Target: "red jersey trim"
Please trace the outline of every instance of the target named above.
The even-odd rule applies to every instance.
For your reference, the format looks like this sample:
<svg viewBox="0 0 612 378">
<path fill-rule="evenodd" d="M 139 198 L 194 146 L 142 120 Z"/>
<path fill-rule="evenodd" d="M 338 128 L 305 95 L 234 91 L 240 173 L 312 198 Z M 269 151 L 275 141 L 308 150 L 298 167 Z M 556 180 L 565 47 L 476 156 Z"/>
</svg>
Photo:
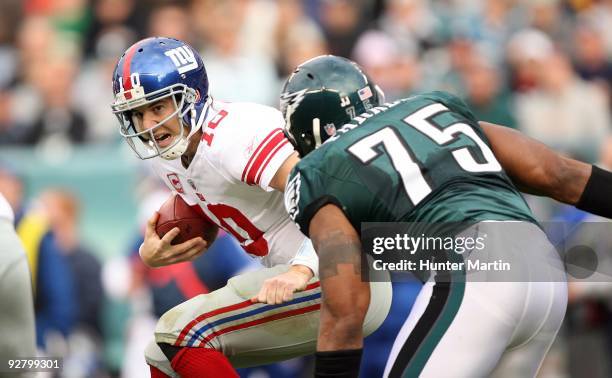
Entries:
<svg viewBox="0 0 612 378">
<path fill-rule="evenodd" d="M 263 171 L 276 152 L 287 142 L 288 142 L 283 133 L 281 128 L 277 128 L 270 133 L 260 144 L 249 160 L 242 174 L 242 181 L 243 181 L 250 185 L 258 184 L 259 179 L 261 176 L 260 170 Z"/>
</svg>

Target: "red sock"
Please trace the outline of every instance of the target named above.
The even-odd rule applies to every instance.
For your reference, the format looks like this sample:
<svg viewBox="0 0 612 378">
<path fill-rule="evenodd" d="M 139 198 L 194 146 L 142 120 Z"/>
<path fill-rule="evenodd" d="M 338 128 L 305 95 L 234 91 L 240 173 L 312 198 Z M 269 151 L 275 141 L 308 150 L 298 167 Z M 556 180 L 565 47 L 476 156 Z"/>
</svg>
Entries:
<svg viewBox="0 0 612 378">
<path fill-rule="evenodd" d="M 194 377 L 201 378 L 226 378 L 239 377 L 235 370 L 231 365 L 228 359 L 221 353 L 213 349 L 205 348 L 193 348 L 183 347 L 174 357 L 171 362 L 172 367 L 182 378 L 190 378 Z"/>
<path fill-rule="evenodd" d="M 155 367 L 151 365 L 149 365 L 150 367 L 151 378 L 168 378 L 170 377 Z"/>
</svg>

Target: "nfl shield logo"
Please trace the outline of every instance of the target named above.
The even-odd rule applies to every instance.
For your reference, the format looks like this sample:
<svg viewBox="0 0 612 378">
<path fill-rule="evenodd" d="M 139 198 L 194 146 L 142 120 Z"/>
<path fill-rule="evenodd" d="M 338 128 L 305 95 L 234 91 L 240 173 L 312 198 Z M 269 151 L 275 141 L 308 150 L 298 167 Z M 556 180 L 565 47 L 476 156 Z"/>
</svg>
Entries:
<svg viewBox="0 0 612 378">
<path fill-rule="evenodd" d="M 333 123 L 329 123 L 325 125 L 324 128 L 325 131 L 328 136 L 332 136 L 336 134 L 336 128 L 334 124 Z"/>
</svg>

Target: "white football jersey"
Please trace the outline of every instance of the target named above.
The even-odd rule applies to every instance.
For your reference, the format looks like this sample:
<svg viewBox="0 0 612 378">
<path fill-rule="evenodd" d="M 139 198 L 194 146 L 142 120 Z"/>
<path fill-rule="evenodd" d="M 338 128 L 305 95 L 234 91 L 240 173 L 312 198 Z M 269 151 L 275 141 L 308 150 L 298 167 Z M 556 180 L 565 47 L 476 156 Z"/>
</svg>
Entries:
<svg viewBox="0 0 612 378">
<path fill-rule="evenodd" d="M 2 194 L 1 192 L 0 195 L 0 218 L 6 219 L 12 223 L 14 218 L 13 212 L 8 202 Z"/>
<path fill-rule="evenodd" d="M 284 121 L 280 112 L 274 108 L 250 103 L 229 103 L 214 101 L 208 111 L 202 125 L 203 134 L 194 158 L 186 170 L 179 159 L 165 160 L 159 157 L 150 160 L 155 171 L 171 190 L 180 194 L 188 205 L 194 206 L 213 222 L 236 238 L 247 252 L 253 256 L 260 257 L 265 266 L 290 263 L 308 265 L 317 274 L 318 261 L 309 239 L 306 239 L 290 219 L 284 208 L 283 194 L 268 186 L 281 164 L 295 151 L 283 133 Z"/>
</svg>

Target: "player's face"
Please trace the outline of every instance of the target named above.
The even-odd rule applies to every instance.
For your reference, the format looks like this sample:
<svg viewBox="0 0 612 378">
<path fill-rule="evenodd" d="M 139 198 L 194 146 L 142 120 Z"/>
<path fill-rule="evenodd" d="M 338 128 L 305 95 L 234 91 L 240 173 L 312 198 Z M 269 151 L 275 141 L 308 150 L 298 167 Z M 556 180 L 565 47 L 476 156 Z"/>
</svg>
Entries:
<svg viewBox="0 0 612 378">
<path fill-rule="evenodd" d="M 135 109 L 132 113 L 133 120 L 136 125 L 139 132 L 151 129 L 161 123 L 163 124 L 153 130 L 153 135 L 158 146 L 163 149 L 173 143 L 174 139 L 180 136 L 180 131 L 181 123 L 178 115 L 172 116 L 176 110 L 175 103 L 171 97 L 167 97 L 155 102 Z M 143 134 L 142 138 L 146 139 L 150 138 L 150 134 Z"/>
</svg>

